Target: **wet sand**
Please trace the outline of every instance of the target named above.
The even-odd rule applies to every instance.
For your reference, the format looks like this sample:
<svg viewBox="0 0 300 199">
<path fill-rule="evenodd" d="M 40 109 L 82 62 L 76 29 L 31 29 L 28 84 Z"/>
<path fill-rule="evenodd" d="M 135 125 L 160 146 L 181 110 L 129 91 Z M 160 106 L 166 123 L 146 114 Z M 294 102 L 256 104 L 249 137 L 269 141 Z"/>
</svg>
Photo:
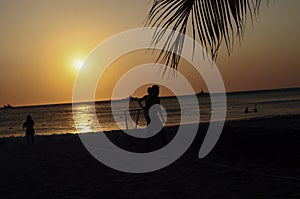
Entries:
<svg viewBox="0 0 300 199">
<path fill-rule="evenodd" d="M 130 174 L 114 170 L 102 164 L 92 157 L 85 148 L 77 135 L 36 136 L 36 143 L 28 145 L 24 137 L 0 139 L 0 195 L 2 199 L 11 198 L 128 198 L 132 199 L 137 198 L 239 198 L 300 198 L 300 115 L 282 116 L 241 121 L 232 121 L 226 122 L 222 135 L 216 146 L 210 154 L 203 159 L 198 159 L 198 153 L 206 131 L 208 124 L 201 124 L 196 138 L 186 153 L 174 163 L 167 167 L 158 171 L 142 174 Z M 132 140 L 118 132 L 109 132 L 108 137 L 123 147 L 143 152 L 147 151 L 142 141 L 132 146 Z M 150 140 L 152 150 L 161 147 L 160 140 L 157 136 Z M 167 139 L 171 140 L 176 132 L 176 127 L 166 128 Z"/>
</svg>

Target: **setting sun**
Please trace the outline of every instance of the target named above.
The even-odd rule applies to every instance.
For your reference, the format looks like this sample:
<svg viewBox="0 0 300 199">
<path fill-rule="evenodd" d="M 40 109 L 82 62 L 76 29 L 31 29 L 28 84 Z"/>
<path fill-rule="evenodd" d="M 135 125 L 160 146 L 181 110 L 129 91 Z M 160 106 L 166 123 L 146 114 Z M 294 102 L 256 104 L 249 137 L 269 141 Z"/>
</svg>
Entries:
<svg viewBox="0 0 300 199">
<path fill-rule="evenodd" d="M 81 60 L 75 60 L 74 63 L 74 67 L 75 65 L 76 69 L 80 70 L 82 67 L 84 62 Z"/>
</svg>

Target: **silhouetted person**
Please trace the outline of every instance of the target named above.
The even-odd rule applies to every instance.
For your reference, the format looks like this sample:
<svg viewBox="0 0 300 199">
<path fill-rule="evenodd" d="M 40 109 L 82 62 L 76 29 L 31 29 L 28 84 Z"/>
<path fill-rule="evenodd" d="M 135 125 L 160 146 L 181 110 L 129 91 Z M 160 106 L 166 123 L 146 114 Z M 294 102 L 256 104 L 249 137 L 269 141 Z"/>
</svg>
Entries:
<svg viewBox="0 0 300 199">
<path fill-rule="evenodd" d="M 26 128 L 26 135 L 28 145 L 30 142 L 30 139 L 33 144 L 34 140 L 34 136 L 35 132 L 34 127 L 34 121 L 32 119 L 31 115 L 27 115 L 27 119 L 25 123 L 23 124 L 23 128 Z"/>
<path fill-rule="evenodd" d="M 249 110 L 247 106 L 244 111 L 244 113 L 249 113 Z"/>
<path fill-rule="evenodd" d="M 158 131 L 158 129 L 161 129 L 161 134 L 162 140 L 164 144 L 167 144 L 164 130 L 163 125 L 164 121 L 161 121 L 160 117 L 159 117 L 160 115 L 163 120 L 163 117 L 162 112 L 160 106 L 153 106 L 156 105 L 160 105 L 160 99 L 159 94 L 160 90 L 158 85 L 153 85 L 151 91 L 152 92 L 148 100 L 149 106 L 149 111 L 152 106 L 156 107 L 155 108 L 153 114 L 151 115 L 150 128 L 147 130 L 152 131 Z M 147 141 L 147 146 L 149 149 L 149 138 Z"/>
<path fill-rule="evenodd" d="M 254 112 L 258 112 L 257 106 L 255 104 L 254 111 Z"/>
<path fill-rule="evenodd" d="M 144 96 L 140 99 L 139 98 L 138 102 L 140 106 L 144 111 L 143 113 L 146 120 L 147 126 L 149 125 L 151 120 L 150 121 L 149 110 L 150 108 L 149 99 L 152 94 L 152 88 L 150 87 L 149 86 L 147 90 L 148 94 Z M 144 102 L 144 105 L 141 103 Z"/>
</svg>

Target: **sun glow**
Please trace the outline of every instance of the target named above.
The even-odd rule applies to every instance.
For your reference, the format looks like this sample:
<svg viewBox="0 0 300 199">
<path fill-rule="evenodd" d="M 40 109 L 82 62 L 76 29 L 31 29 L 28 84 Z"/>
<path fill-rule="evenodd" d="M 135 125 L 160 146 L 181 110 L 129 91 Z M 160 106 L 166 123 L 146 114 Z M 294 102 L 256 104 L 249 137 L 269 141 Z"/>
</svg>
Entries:
<svg viewBox="0 0 300 199">
<path fill-rule="evenodd" d="M 76 69 L 80 70 L 82 67 L 84 62 L 81 60 L 75 60 L 74 63 L 74 67 L 75 65 Z"/>
</svg>

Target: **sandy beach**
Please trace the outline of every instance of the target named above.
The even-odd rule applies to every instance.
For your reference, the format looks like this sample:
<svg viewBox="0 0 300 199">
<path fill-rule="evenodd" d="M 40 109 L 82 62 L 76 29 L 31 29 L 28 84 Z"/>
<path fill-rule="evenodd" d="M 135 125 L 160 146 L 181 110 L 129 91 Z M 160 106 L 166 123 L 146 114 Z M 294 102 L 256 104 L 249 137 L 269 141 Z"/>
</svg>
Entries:
<svg viewBox="0 0 300 199">
<path fill-rule="evenodd" d="M 189 150 L 179 159 L 168 167 L 155 172 L 143 174 L 132 174 L 120 172 L 107 167 L 96 160 L 85 149 L 77 135 L 36 136 L 36 143 L 28 145 L 24 137 L 10 138 L 0 138 L 0 155 L 1 159 L 0 170 L 0 195 L 2 199 L 11 198 L 140 198 L 283 198 L 300 198 L 300 136 L 299 132 L 300 126 L 300 115 L 293 115 L 239 121 L 230 121 L 226 122 L 221 138 L 212 152 L 205 159 L 198 159 L 198 153 L 208 124 L 201 124 L 197 136 Z M 116 142 L 120 142 L 126 147 L 128 140 L 118 132 L 111 132 L 106 134 Z M 168 127 L 166 130 L 168 139 L 172 139 L 177 127 Z M 154 148 L 159 146 L 159 139 L 154 137 L 151 141 Z M 134 147 L 143 147 L 142 143 Z"/>
</svg>

